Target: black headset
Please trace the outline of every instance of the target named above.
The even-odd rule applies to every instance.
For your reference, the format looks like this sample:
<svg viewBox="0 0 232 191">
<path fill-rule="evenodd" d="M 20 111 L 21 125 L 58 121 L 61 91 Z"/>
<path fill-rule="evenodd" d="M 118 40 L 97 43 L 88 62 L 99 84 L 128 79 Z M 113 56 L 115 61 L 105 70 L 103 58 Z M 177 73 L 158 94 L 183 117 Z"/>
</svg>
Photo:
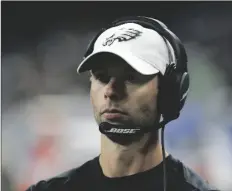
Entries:
<svg viewBox="0 0 232 191">
<path fill-rule="evenodd" d="M 94 45 L 98 37 L 106 30 L 112 27 L 128 23 L 135 23 L 140 25 L 146 28 L 154 30 L 160 34 L 164 38 L 165 42 L 168 41 L 172 47 L 174 51 L 175 57 L 175 61 L 169 64 L 164 75 L 160 79 L 160 87 L 158 99 L 158 110 L 161 115 L 162 113 L 163 123 L 166 124 L 171 121 L 178 118 L 180 114 L 180 112 L 184 105 L 189 89 L 189 77 L 187 65 L 187 57 L 185 49 L 179 38 L 175 34 L 169 30 L 165 24 L 160 21 L 155 19 L 142 16 L 135 17 L 125 17 L 112 22 L 107 28 L 104 28 L 91 40 L 84 57 L 85 58 L 90 55 L 93 51 Z"/>
</svg>

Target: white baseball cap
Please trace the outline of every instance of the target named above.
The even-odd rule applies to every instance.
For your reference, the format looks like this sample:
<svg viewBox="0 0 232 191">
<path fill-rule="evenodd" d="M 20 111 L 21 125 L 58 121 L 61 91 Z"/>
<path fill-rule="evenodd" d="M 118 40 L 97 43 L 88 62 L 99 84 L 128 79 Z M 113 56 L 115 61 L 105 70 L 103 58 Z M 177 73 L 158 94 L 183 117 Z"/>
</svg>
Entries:
<svg viewBox="0 0 232 191">
<path fill-rule="evenodd" d="M 167 66 L 170 62 L 170 56 L 174 59 L 174 54 L 173 49 L 168 41 L 166 40 L 154 30 L 146 28 L 138 24 L 132 23 L 127 23 L 114 27 L 110 28 L 102 33 L 97 39 L 94 45 L 93 52 L 83 60 L 77 69 L 77 72 L 80 73 L 91 69 L 93 63 L 95 65 L 99 63 L 93 61 L 95 57 L 96 59 L 98 55 L 107 54 L 112 54 L 117 56 L 121 58 L 133 68 L 142 74 L 146 75 L 150 75 L 158 73 L 164 74 Z"/>
</svg>

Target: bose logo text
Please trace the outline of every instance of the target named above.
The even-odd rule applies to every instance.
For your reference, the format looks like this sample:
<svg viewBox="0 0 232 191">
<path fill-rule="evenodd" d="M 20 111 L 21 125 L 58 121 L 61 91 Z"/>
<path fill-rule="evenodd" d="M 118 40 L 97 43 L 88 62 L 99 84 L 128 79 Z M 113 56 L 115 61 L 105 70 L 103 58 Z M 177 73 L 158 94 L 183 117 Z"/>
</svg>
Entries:
<svg viewBox="0 0 232 191">
<path fill-rule="evenodd" d="M 136 133 L 137 130 L 140 130 L 138 129 L 122 129 L 112 128 L 109 130 L 105 132 L 116 133 L 128 134 L 132 134 Z"/>
</svg>

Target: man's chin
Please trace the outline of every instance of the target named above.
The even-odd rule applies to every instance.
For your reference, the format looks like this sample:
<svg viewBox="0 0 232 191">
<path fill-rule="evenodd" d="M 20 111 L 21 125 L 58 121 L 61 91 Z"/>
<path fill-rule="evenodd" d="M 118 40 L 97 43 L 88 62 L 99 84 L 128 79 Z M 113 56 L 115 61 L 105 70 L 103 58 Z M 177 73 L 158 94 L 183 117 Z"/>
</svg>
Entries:
<svg viewBox="0 0 232 191">
<path fill-rule="evenodd" d="M 121 125 L 125 126 L 125 125 L 129 124 L 129 122 L 122 119 L 114 119 L 108 120 L 110 119 L 105 119 L 103 120 L 102 121 L 102 122 L 106 122 L 111 124 L 114 125 Z"/>
<path fill-rule="evenodd" d="M 130 135 L 126 134 L 128 135 L 122 134 L 105 134 L 105 136 L 106 136 L 112 141 L 118 144 L 126 146 L 127 145 L 129 145 L 135 142 L 138 142 L 143 136 L 142 134 L 138 135 L 139 134 L 135 135 Z"/>
<path fill-rule="evenodd" d="M 114 126 L 118 126 L 119 128 L 119 126 L 123 128 L 127 126 L 127 123 L 126 122 L 117 120 L 118 121 L 114 120 L 116 121 L 106 120 L 102 120 L 99 122 L 97 122 L 98 126 L 99 126 L 104 123 L 110 124 L 109 125 L 110 127 L 110 125 Z"/>
</svg>

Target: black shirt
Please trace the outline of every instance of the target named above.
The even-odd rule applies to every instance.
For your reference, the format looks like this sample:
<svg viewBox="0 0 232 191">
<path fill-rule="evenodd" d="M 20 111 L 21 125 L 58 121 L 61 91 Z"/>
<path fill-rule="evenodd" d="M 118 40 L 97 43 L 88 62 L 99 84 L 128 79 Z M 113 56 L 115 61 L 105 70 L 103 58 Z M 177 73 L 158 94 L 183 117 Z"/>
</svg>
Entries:
<svg viewBox="0 0 232 191">
<path fill-rule="evenodd" d="M 163 191 L 163 165 L 162 163 L 155 167 L 147 171 L 139 173 L 129 176 L 117 178 L 109 178 L 105 176 L 102 171 L 101 167 L 99 163 L 99 157 L 97 157 L 76 168 L 72 169 L 58 176 L 45 181 L 41 181 L 34 185 L 30 187 L 27 191 L 96 191 L 94 190 L 106 191 Z M 167 182 L 167 191 L 216 191 L 216 190 L 189 168 L 184 165 L 183 163 L 176 159 L 171 155 L 166 158 Z"/>
</svg>

